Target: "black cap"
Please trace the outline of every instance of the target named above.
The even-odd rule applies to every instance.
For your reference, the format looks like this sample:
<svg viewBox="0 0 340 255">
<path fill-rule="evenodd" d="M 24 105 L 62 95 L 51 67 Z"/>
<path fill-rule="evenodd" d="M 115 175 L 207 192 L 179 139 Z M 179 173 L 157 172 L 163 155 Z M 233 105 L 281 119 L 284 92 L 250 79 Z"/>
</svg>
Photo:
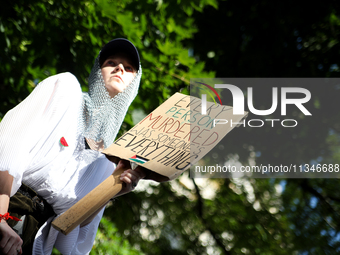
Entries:
<svg viewBox="0 0 340 255">
<path fill-rule="evenodd" d="M 139 54 L 136 47 L 128 40 L 123 38 L 118 38 L 111 41 L 104 46 L 101 51 L 100 53 L 99 62 L 101 67 L 107 58 L 115 54 L 119 53 L 123 53 L 127 54 L 127 55 L 132 62 L 132 64 L 136 69 L 138 72 L 140 61 Z"/>
</svg>

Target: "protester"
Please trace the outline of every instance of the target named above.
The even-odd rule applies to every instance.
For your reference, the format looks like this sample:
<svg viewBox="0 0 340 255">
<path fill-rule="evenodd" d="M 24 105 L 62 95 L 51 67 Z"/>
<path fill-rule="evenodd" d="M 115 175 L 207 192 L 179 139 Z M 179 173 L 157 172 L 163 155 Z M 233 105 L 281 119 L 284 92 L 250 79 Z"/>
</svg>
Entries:
<svg viewBox="0 0 340 255">
<path fill-rule="evenodd" d="M 40 83 L 26 99 L 6 114 L 0 124 L 0 251 L 4 254 L 51 254 L 54 245 L 63 254 L 86 254 L 90 252 L 104 209 L 79 226 L 66 236 L 51 227 L 51 222 L 78 201 L 109 176 L 117 166 L 107 159 L 100 151 L 110 145 L 115 139 L 130 105 L 137 94 L 142 72 L 138 51 L 132 43 L 125 39 L 115 39 L 104 46 L 96 59 L 89 77 L 89 93 L 82 93 L 78 80 L 71 73 L 63 73 L 49 77 Z M 129 169 L 123 173 L 121 179 L 126 185 L 119 195 L 133 190 L 140 179 L 145 177 L 145 171 L 139 167 L 134 170 Z M 22 221 L 16 221 L 10 217 L 16 217 Z M 121 160 L 118 164 L 127 164 Z"/>
</svg>

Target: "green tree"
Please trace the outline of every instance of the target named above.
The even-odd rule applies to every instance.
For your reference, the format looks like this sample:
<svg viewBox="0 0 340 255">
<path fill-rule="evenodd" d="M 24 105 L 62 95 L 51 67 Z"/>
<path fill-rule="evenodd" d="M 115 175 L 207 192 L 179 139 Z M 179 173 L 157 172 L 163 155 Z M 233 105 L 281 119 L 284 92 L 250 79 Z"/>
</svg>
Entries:
<svg viewBox="0 0 340 255">
<path fill-rule="evenodd" d="M 187 93 L 188 80 L 198 77 L 339 77 L 339 7 L 336 1 L 328 1 L 319 3 L 288 1 L 281 3 L 265 0 L 260 2 L 248 1 L 144 1 L 111 1 L 107 0 L 85 1 L 19 0 L 14 3 L 7 1 L 0 10 L 0 86 L 0 118 L 10 109 L 26 97 L 38 82 L 52 74 L 69 71 L 76 75 L 86 91 L 86 80 L 95 57 L 104 43 L 116 37 L 125 37 L 134 42 L 140 51 L 143 71 L 141 90 L 129 113 L 138 111 L 148 113 L 175 92 L 180 91 Z M 108 206 L 100 227 L 92 254 L 332 254 L 339 253 L 339 204 L 338 179 L 227 179 L 191 180 L 185 172 L 178 180 L 162 184 L 144 182 L 137 191 L 120 198 Z M 339 87 L 312 88 L 313 99 L 307 107 L 314 113 L 312 118 L 299 119 L 299 126 L 293 130 L 237 128 L 227 137 L 229 145 L 218 153 L 217 162 L 223 162 L 225 157 L 235 157 L 245 165 L 251 160 L 259 164 L 276 164 L 287 162 L 294 164 L 313 163 L 339 163 L 340 155 L 339 139 L 340 125 L 338 109 Z M 266 107 L 266 91 L 255 100 L 258 107 Z M 125 120 L 124 131 L 134 124 L 130 113 Z"/>
</svg>

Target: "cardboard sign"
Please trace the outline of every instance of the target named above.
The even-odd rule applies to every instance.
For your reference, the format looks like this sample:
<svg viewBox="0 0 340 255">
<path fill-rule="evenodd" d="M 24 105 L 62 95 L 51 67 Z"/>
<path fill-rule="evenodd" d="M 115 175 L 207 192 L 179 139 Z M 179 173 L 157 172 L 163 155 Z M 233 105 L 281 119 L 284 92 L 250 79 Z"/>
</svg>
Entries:
<svg viewBox="0 0 340 255">
<path fill-rule="evenodd" d="M 206 115 L 201 115 L 201 99 L 177 93 L 176 93 L 146 117 L 134 127 L 117 140 L 103 152 L 111 160 L 117 159 L 117 157 L 129 160 L 150 170 L 149 178 L 158 181 L 170 180 L 175 178 L 195 163 L 220 142 L 223 137 L 235 127 L 247 114 L 246 112 L 242 115 L 233 115 L 231 107 L 211 103 L 207 103 Z M 110 198 L 115 196 L 122 188 L 122 181 L 118 178 L 126 169 L 117 167 L 114 173 L 59 217 L 52 222 L 52 226 L 66 235 L 72 231 L 75 227 L 83 222 L 91 215 L 100 209 Z M 217 119 L 234 123 L 235 125 L 224 125 L 216 124 Z"/>
<path fill-rule="evenodd" d="M 170 179 L 174 179 L 209 152 L 214 147 L 220 142 L 222 138 L 234 128 L 248 114 L 245 111 L 243 115 L 233 115 L 232 111 L 232 107 L 207 102 L 207 115 L 201 115 L 201 99 L 186 95 L 176 93 L 131 129 L 114 142 L 113 144 L 103 151 L 104 154 L 121 158 L 131 161 Z M 218 120 L 227 120 L 235 125 L 220 125 Z"/>
</svg>

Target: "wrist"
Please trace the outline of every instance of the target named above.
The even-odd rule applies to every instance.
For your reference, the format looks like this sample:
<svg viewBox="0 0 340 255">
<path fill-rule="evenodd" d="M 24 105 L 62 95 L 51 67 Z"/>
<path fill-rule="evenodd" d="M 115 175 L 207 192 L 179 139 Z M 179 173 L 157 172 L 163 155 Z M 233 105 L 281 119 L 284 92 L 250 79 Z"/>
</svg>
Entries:
<svg viewBox="0 0 340 255">
<path fill-rule="evenodd" d="M 8 212 L 4 214 L 0 214 L 0 223 L 4 221 L 8 221 L 6 220 L 11 219 L 15 221 L 20 221 L 22 220 L 16 217 L 12 216 L 11 216 Z"/>
</svg>

